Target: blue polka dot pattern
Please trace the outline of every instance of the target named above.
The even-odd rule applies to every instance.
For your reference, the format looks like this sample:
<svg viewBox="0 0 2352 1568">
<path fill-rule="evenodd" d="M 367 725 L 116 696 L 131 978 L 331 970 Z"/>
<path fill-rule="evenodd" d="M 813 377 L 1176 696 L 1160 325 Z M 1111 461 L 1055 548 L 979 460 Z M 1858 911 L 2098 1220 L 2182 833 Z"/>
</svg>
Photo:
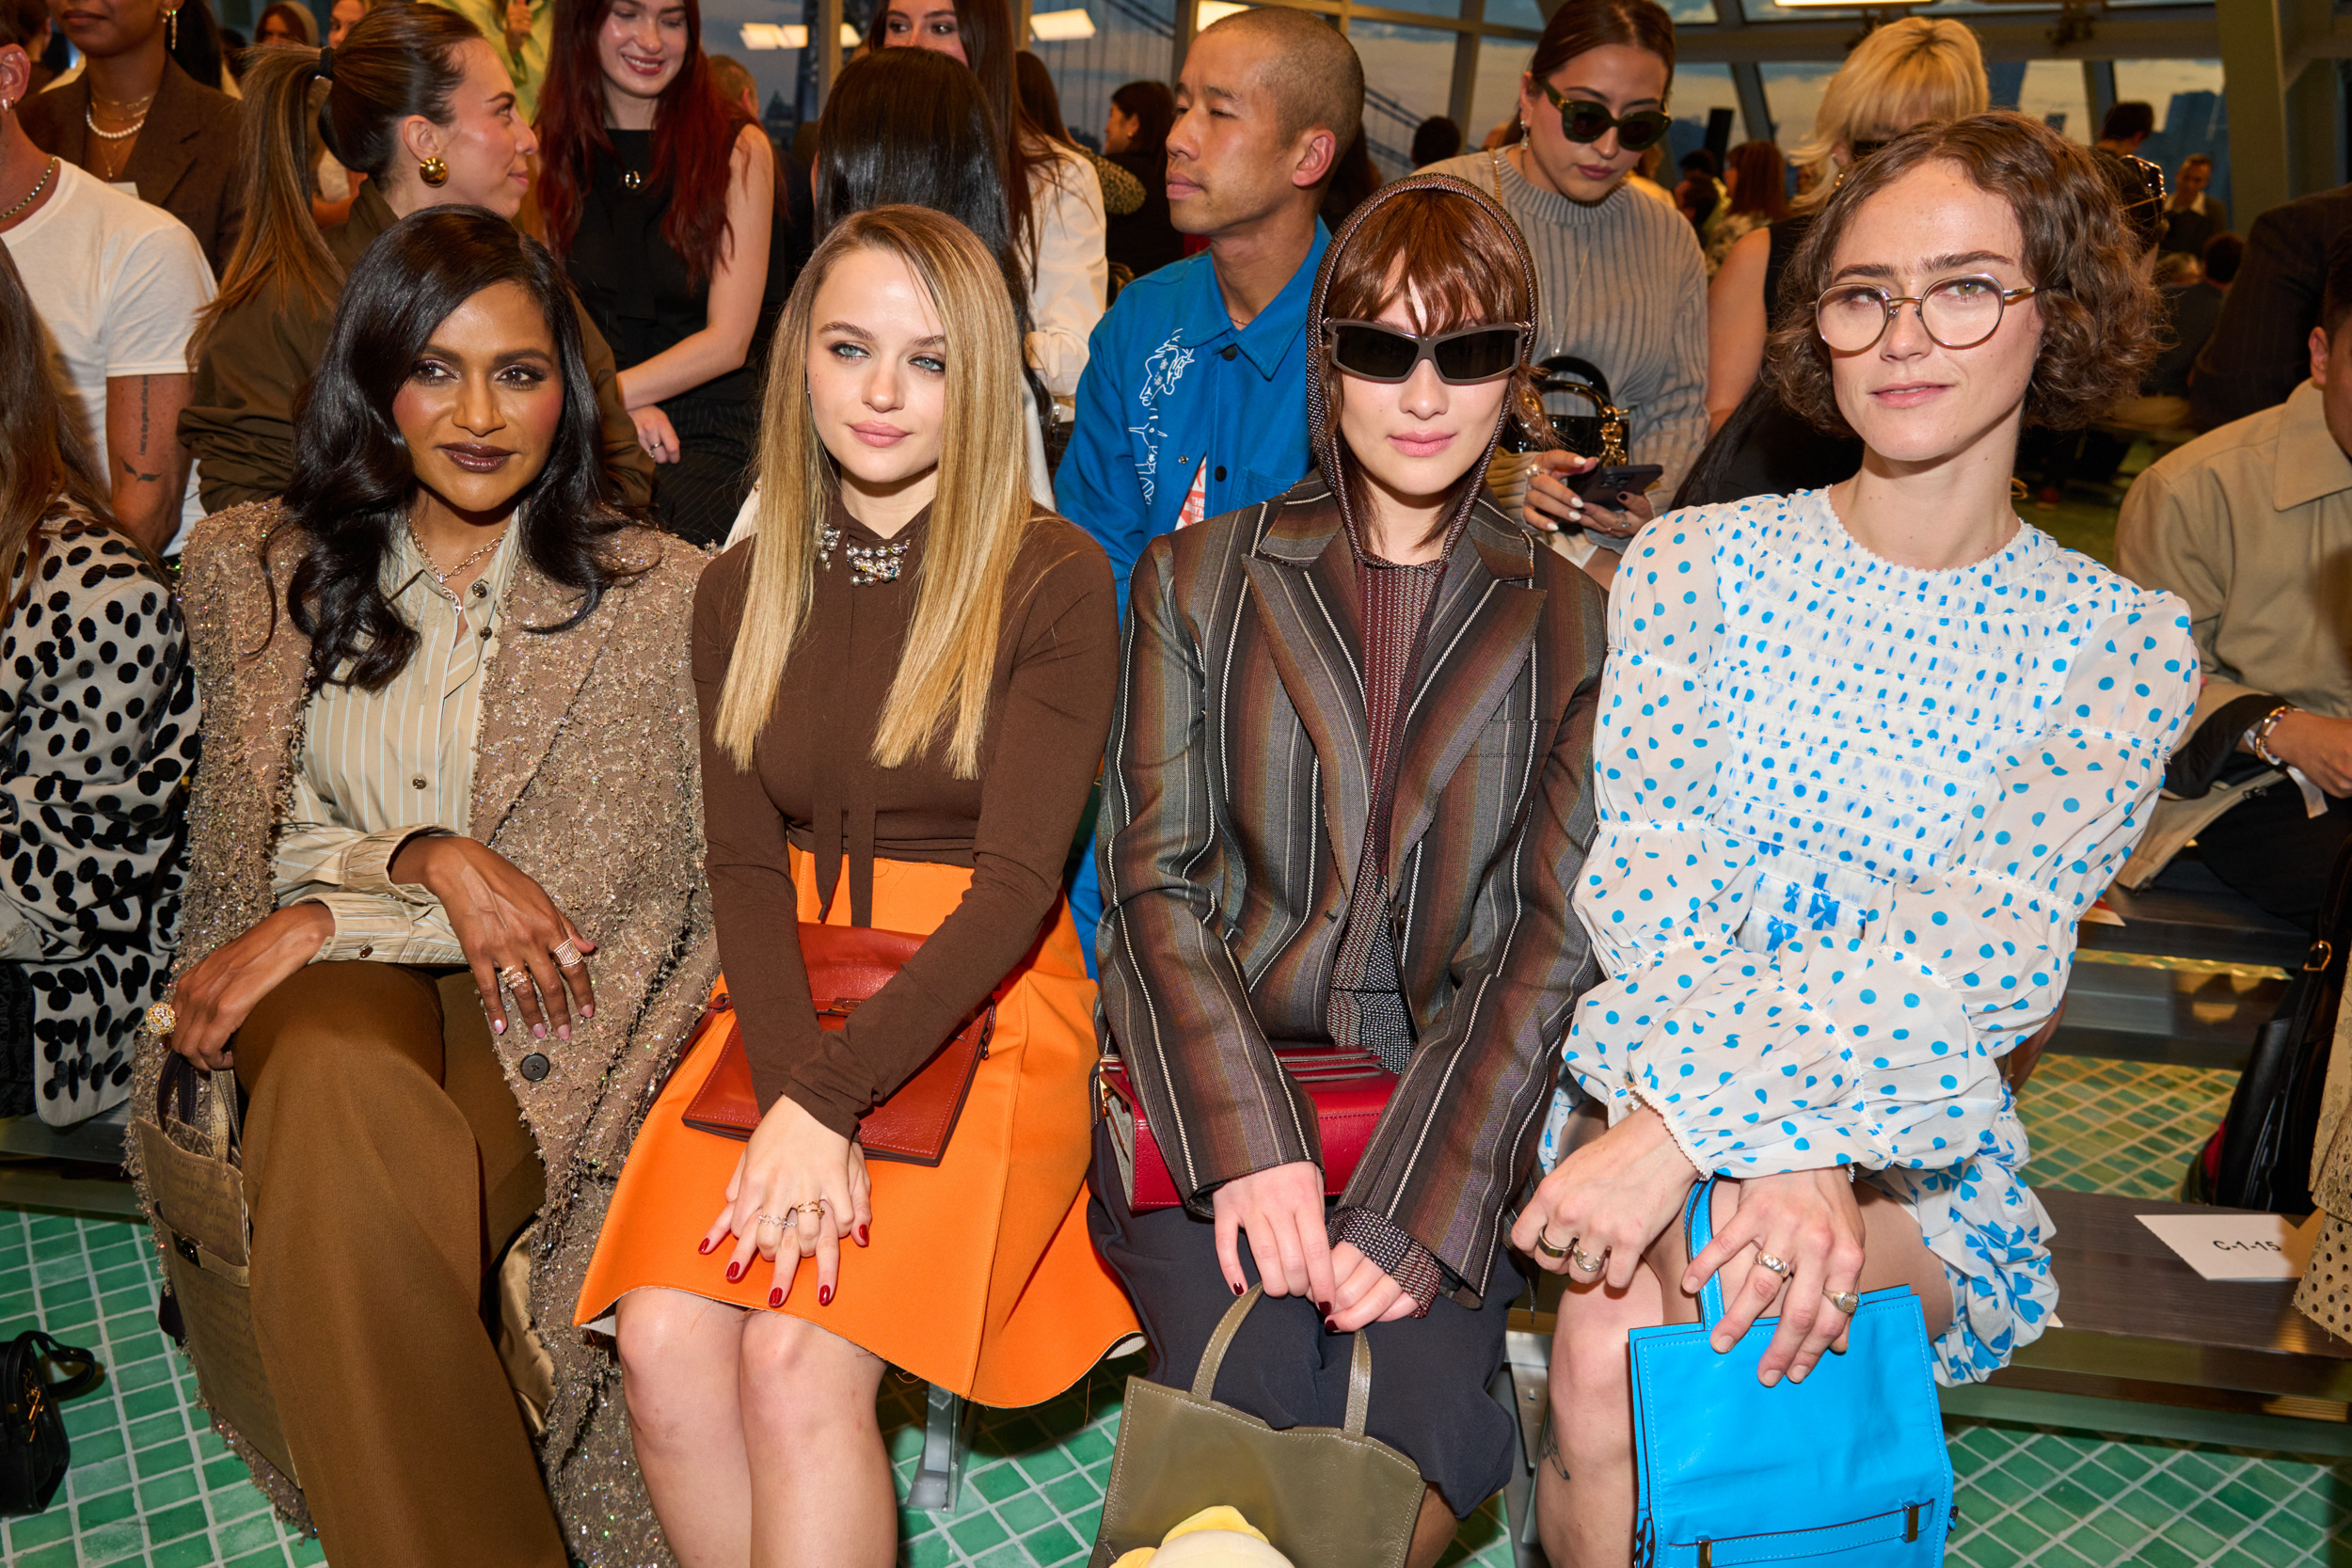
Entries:
<svg viewBox="0 0 2352 1568">
<path fill-rule="evenodd" d="M 2041 1239 L 2048 1221 L 2018 1174 L 2029 1151 L 1997 1062 L 2054 1012 L 2065 989 L 2080 911 L 2103 890 L 2143 828 L 2170 746 L 2194 701 L 2198 659 L 2180 604 L 2135 587 L 2027 526 L 1994 558 L 1959 571 L 1925 572 L 1893 565 L 1860 547 L 1819 492 L 1674 514 L 1644 531 L 1612 588 L 1609 657 L 1595 745 L 1599 825 L 1575 901 L 1610 976 L 1581 1001 L 1565 1056 L 1573 1079 L 1618 1117 L 1651 1105 L 1699 1167 L 1740 1178 L 1854 1162 L 1911 1207 L 1953 1279 L 1960 1312 L 1936 1352 L 1947 1382 L 1983 1377 L 2039 1332 L 2057 1295 Z"/>
</svg>

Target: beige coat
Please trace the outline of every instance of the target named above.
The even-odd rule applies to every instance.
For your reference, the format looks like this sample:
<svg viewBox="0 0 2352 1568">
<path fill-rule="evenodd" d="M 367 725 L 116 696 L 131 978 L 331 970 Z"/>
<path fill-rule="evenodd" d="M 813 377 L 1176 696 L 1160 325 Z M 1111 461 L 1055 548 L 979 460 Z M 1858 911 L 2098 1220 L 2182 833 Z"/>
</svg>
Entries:
<svg viewBox="0 0 2352 1568">
<path fill-rule="evenodd" d="M 483 690 L 470 833 L 535 879 L 596 942 L 596 1013 L 534 1083 L 517 1069 L 535 1043 L 519 1030 L 497 1041 L 507 1080 L 544 1156 L 548 1195 L 532 1253 L 531 1300 L 555 1374 L 541 1460 L 574 1556 L 595 1566 L 668 1560 L 633 1461 L 611 1343 L 568 1326 L 608 1200 L 642 1116 L 699 1015 L 719 967 L 703 858 L 695 695 L 690 677 L 688 630 L 702 555 L 648 530 L 616 535 L 612 551 L 640 576 L 615 586 L 581 626 L 559 634 L 503 637 Z M 181 964 L 191 966 L 273 910 L 272 850 L 303 732 L 309 642 L 272 604 L 305 552 L 292 527 L 267 537 L 283 514 L 267 502 L 214 515 L 199 526 L 184 553 L 183 597 L 203 715 L 203 755 L 191 803 L 192 848 Z M 519 627 L 557 624 L 573 610 L 573 597 L 519 562 L 505 608 Z M 281 1510 L 300 1520 L 300 1494 L 232 1432 L 224 1431 Z M 143 1053 L 134 1103 L 152 1106 L 160 1057 L 151 1043 Z"/>
</svg>

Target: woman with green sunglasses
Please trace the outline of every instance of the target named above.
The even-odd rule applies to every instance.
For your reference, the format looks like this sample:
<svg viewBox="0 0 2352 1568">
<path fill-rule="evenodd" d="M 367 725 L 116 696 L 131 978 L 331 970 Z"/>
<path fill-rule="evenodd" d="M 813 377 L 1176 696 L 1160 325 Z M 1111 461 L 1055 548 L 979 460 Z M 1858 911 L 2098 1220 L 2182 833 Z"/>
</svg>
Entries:
<svg viewBox="0 0 2352 1568">
<path fill-rule="evenodd" d="M 1520 82 L 1519 135 L 1510 147 L 1431 165 L 1498 197 L 1522 229 L 1534 259 L 1544 309 L 1536 332 L 1535 358 L 1572 356 L 1597 367 L 1629 420 L 1626 461 L 1663 467 L 1654 495 L 1669 496 L 1705 439 L 1706 275 L 1694 231 L 1673 207 L 1627 187 L 1628 176 L 1666 134 L 1675 47 L 1673 21 L 1653 0 L 1568 0 L 1551 18 Z M 1613 573 L 1618 552 L 1654 511 L 1648 495 L 1609 491 L 1581 499 L 1567 483 L 1598 464 L 1565 451 L 1521 456 L 1499 453 L 1487 482 L 1500 502 L 1551 538 L 1555 546 L 1605 584 Z"/>
</svg>

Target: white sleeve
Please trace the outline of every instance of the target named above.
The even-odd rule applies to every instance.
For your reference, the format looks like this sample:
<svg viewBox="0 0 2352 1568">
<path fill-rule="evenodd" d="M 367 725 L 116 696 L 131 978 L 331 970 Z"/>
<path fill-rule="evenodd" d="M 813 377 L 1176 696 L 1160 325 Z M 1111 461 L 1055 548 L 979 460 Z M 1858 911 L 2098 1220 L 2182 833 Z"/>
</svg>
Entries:
<svg viewBox="0 0 2352 1568">
<path fill-rule="evenodd" d="M 106 377 L 110 378 L 190 372 L 187 349 L 199 315 L 215 293 L 213 276 L 194 234 L 176 220 L 134 235 L 119 250 L 106 246 L 103 297 Z M 103 422 L 104 410 L 93 410 L 93 419 Z"/>
<path fill-rule="evenodd" d="M 1038 237 L 1029 299 L 1032 329 L 1026 340 L 1027 359 L 1056 400 L 1073 398 L 1087 363 L 1089 336 L 1104 313 L 1108 277 L 1105 249 L 1106 220 L 1099 181 L 1083 162 L 1058 149 L 1034 166 L 1031 192 Z"/>
</svg>

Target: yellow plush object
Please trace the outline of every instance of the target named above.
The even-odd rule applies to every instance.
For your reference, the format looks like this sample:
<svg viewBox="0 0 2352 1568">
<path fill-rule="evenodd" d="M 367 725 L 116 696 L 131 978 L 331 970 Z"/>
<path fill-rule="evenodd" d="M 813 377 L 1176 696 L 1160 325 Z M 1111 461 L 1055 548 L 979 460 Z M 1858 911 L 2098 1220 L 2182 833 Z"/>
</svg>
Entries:
<svg viewBox="0 0 2352 1568">
<path fill-rule="evenodd" d="M 1249 1524 L 1236 1509 L 1218 1504 L 1196 1513 L 1168 1530 L 1158 1548 L 1136 1548 L 1117 1559 L 1111 1568 L 1293 1568 L 1289 1559 L 1274 1548 L 1263 1534 Z"/>
</svg>

